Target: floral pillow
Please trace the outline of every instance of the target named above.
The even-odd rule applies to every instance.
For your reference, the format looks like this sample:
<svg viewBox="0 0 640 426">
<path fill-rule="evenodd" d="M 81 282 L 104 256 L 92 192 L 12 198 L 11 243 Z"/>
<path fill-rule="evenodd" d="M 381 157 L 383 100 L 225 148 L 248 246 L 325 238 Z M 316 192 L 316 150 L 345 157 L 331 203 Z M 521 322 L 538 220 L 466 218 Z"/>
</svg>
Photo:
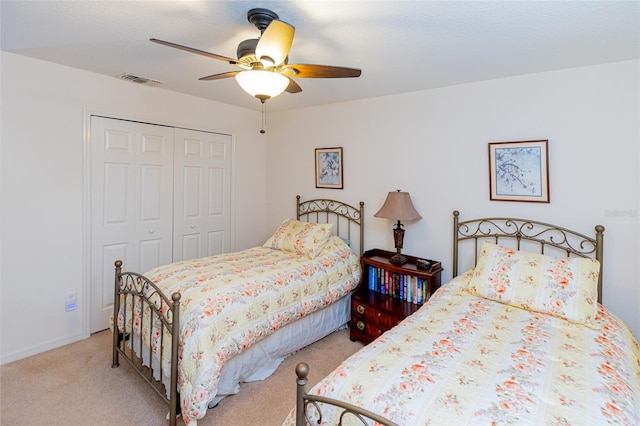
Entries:
<svg viewBox="0 0 640 426">
<path fill-rule="evenodd" d="M 332 235 L 332 224 L 320 224 L 309 222 L 302 222 L 291 218 L 285 220 L 276 231 L 270 239 L 265 242 L 264 247 L 303 254 L 307 256 L 311 259 L 315 258 L 320 252 Z"/>
<path fill-rule="evenodd" d="M 562 258 L 510 249 L 488 242 L 484 242 L 472 277 L 466 290 L 473 294 L 507 304 L 533 311 L 550 314 L 574 322 L 591 326 L 597 313 L 597 288 L 600 266 L 598 260 L 586 258 Z"/>
</svg>

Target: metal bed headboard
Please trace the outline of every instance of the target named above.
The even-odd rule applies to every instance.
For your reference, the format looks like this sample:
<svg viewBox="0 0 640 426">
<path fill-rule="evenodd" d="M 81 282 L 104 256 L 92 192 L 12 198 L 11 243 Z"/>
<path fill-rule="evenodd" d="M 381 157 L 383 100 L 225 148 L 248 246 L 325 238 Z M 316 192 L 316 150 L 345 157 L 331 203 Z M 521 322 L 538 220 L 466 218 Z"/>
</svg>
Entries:
<svg viewBox="0 0 640 426">
<path fill-rule="evenodd" d="M 595 239 L 577 232 L 558 226 L 532 220 L 512 218 L 485 218 L 463 221 L 459 221 L 459 211 L 453 210 L 453 277 L 458 276 L 459 242 L 473 239 L 475 243 L 474 260 L 477 260 L 479 247 L 485 239 L 491 239 L 498 245 L 500 239 L 511 239 L 516 241 L 516 249 L 520 250 L 522 241 L 527 241 L 539 244 L 540 248 L 540 253 L 544 254 L 546 247 L 551 247 L 565 252 L 567 257 L 573 255 L 586 258 L 596 258 L 600 264 L 600 270 L 598 282 L 598 302 L 602 304 L 603 256 L 604 225 L 595 225 Z"/>
<path fill-rule="evenodd" d="M 334 224 L 334 230 L 336 235 L 351 240 L 352 229 L 352 225 L 358 225 L 359 250 L 359 254 L 362 255 L 364 248 L 364 228 L 363 224 L 364 212 L 364 201 L 359 202 L 359 207 L 355 207 L 340 201 L 328 199 L 314 199 L 301 202 L 301 195 L 296 195 L 296 219 L 310 221 L 315 218 L 314 222 L 319 222 L 321 217 L 324 216 L 324 223 L 330 223 Z M 342 232 L 341 225 L 346 225 L 346 232 Z M 330 219 L 333 216 L 335 220 Z"/>
</svg>

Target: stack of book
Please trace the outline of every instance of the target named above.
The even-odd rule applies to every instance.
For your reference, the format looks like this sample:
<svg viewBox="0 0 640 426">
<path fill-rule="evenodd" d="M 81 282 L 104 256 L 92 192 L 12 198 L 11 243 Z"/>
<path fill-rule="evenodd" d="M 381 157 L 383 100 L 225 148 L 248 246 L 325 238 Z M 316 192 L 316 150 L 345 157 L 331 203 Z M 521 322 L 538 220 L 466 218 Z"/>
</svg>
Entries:
<svg viewBox="0 0 640 426">
<path fill-rule="evenodd" d="M 430 297 L 429 286 L 426 280 L 415 276 L 391 272 L 381 268 L 368 265 L 366 273 L 368 274 L 368 289 L 375 291 L 412 303 L 420 305 Z"/>
</svg>

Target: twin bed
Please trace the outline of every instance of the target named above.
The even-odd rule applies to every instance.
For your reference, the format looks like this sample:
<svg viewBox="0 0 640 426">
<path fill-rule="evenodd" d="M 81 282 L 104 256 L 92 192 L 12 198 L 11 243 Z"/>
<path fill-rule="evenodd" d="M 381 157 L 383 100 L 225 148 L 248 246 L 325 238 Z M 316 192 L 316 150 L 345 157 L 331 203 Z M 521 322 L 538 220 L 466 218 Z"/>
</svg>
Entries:
<svg viewBox="0 0 640 426">
<path fill-rule="evenodd" d="M 286 356 L 345 326 L 350 316 L 350 294 L 360 280 L 361 270 L 359 256 L 363 248 L 364 234 L 362 227 L 364 203 L 354 206 L 335 200 L 321 199 L 302 201 L 298 195 L 296 199 L 296 219 L 286 219 L 264 245 L 238 252 L 179 262 L 158 267 L 143 274 L 122 271 L 122 262 L 116 261 L 114 304 L 113 366 L 117 367 L 121 358 L 127 360 L 135 369 L 169 405 L 169 423 L 174 425 L 179 412 L 187 424 L 193 425 L 224 397 L 239 392 L 239 383 L 263 379 L 271 375 Z"/>
<path fill-rule="evenodd" d="M 603 227 L 597 225 L 595 239 L 563 228 L 534 221 L 505 218 L 480 219 L 460 222 L 458 212 L 454 212 L 453 245 L 453 280 L 441 287 L 421 309 L 348 359 L 307 393 L 306 385 L 309 366 L 301 362 L 296 369 L 298 387 L 296 408 L 292 410 L 284 425 L 320 424 L 325 425 L 377 424 L 389 425 L 538 424 L 566 425 L 640 424 L 640 347 L 627 326 L 601 304 Z M 472 262 L 466 272 L 457 276 L 458 263 L 463 257 Z M 464 242 L 471 242 L 470 253 L 461 253 Z"/>
<path fill-rule="evenodd" d="M 513 423 L 522 424 L 640 424 L 640 348 L 627 326 L 601 305 L 604 227 L 597 226 L 594 238 L 546 223 L 508 218 L 495 218 L 460 221 L 458 212 L 453 212 L 453 279 L 441 287 L 421 309 L 348 359 L 307 393 L 306 386 L 309 366 L 301 362 L 296 369 L 298 388 L 296 406 L 284 421 L 284 425 L 381 424 L 385 425 Z M 298 196 L 296 219 L 287 219 L 263 246 L 239 252 L 159 267 L 143 275 L 121 271 L 121 263 L 116 262 L 114 317 L 113 367 L 123 358 L 130 362 L 169 404 L 169 422 L 174 425 L 179 409 L 186 424 L 193 424 L 223 397 L 237 392 L 240 382 L 267 378 L 287 355 L 344 326 L 349 318 L 349 295 L 360 281 L 364 233 L 362 229 L 363 203 L 358 207 L 331 200 L 313 200 L 301 203 Z M 469 265 L 465 272 L 458 276 L 458 264 Z"/>
</svg>

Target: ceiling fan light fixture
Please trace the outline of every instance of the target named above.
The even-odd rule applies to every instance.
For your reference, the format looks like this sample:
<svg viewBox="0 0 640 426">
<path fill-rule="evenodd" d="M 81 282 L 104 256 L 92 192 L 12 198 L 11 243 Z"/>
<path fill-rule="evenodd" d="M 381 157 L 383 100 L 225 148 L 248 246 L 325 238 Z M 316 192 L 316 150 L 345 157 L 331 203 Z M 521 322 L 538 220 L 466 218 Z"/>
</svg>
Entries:
<svg viewBox="0 0 640 426">
<path fill-rule="evenodd" d="M 279 95 L 286 89 L 289 84 L 289 79 L 282 75 L 274 72 L 262 70 L 252 70 L 250 71 L 240 71 L 235 77 L 238 83 L 243 90 L 252 96 L 256 97 L 262 101 Z"/>
</svg>

